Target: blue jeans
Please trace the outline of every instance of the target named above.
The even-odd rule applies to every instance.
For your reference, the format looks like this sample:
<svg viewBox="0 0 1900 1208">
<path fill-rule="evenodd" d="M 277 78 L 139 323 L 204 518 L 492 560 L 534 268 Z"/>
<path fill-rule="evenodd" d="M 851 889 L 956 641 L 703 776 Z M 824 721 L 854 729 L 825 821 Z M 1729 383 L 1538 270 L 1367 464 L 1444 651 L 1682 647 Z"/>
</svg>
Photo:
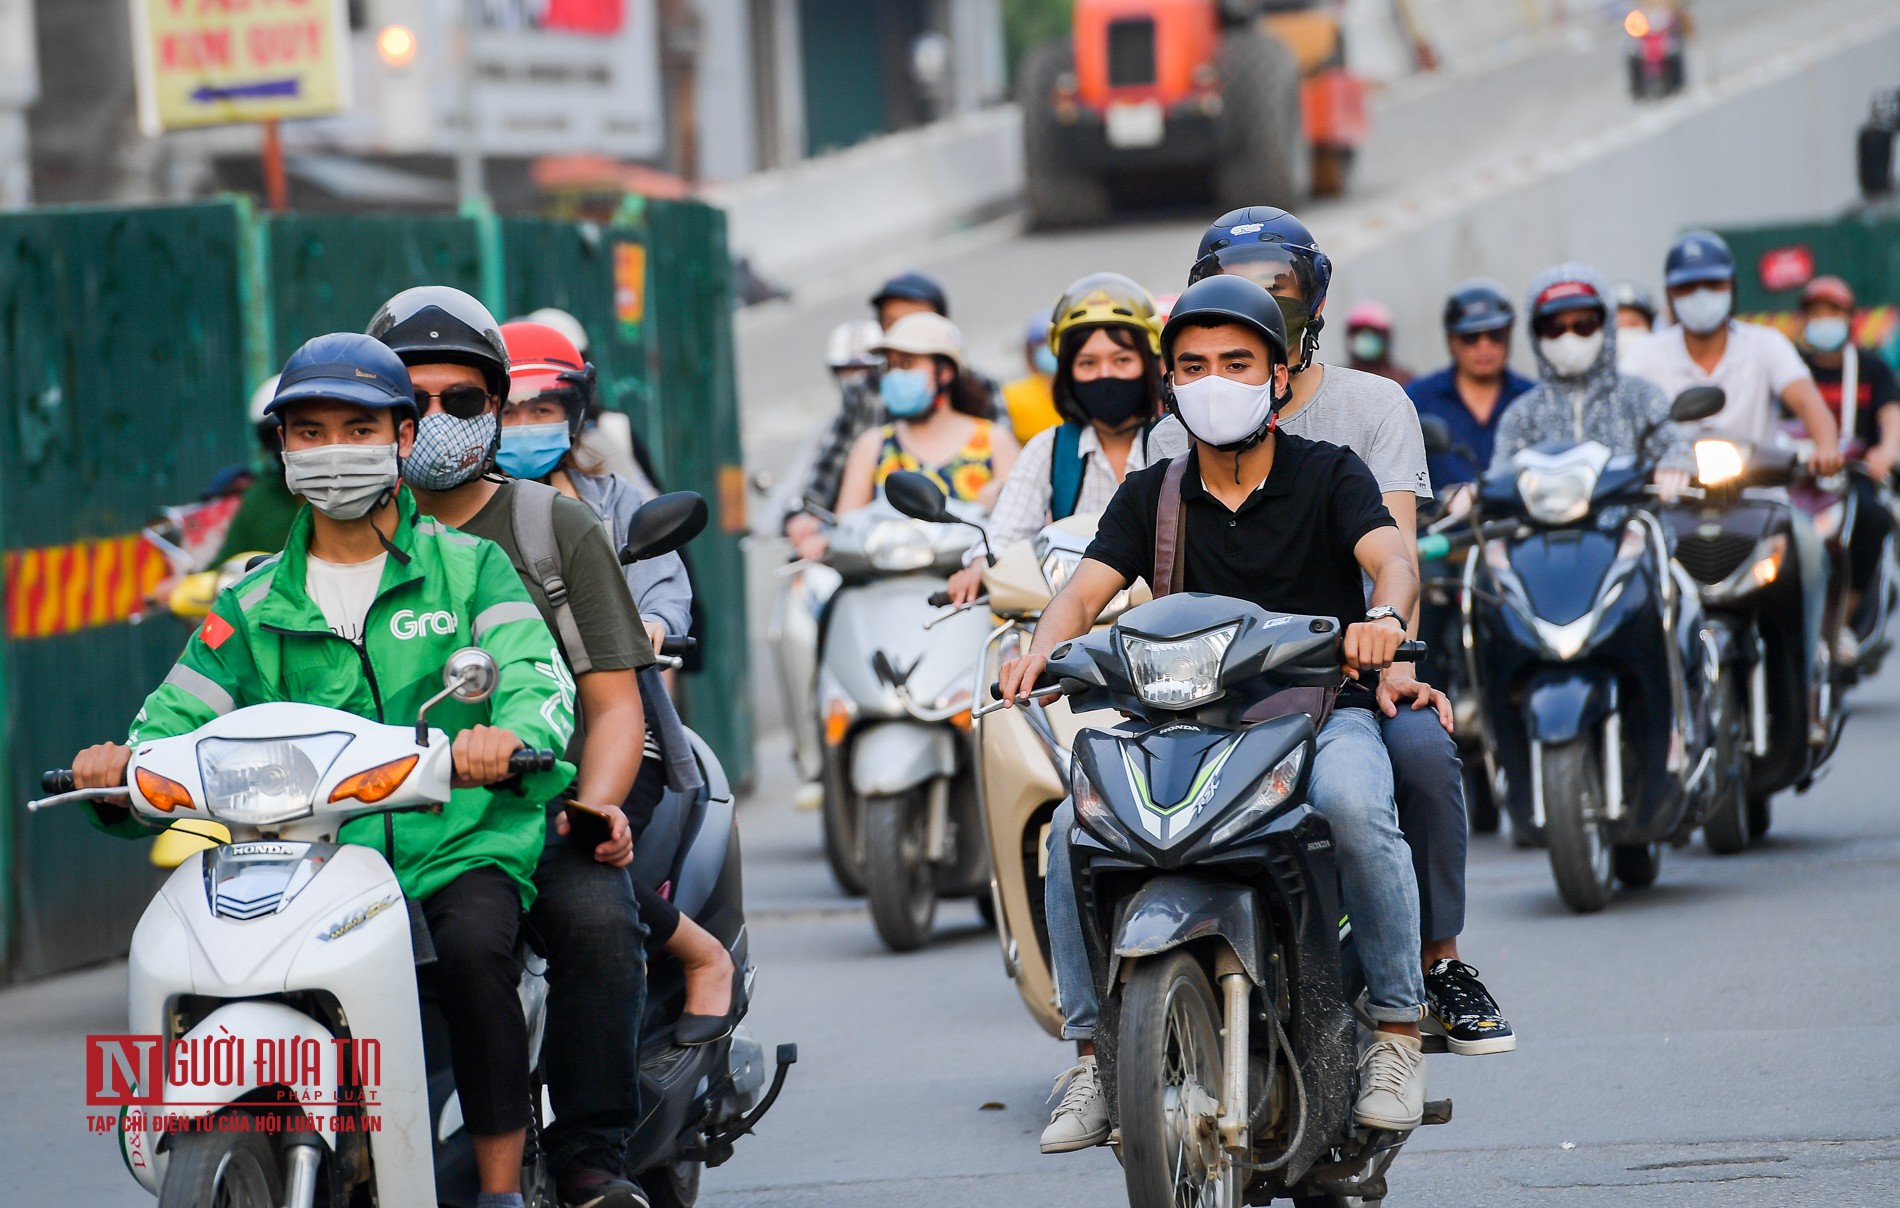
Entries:
<svg viewBox="0 0 1900 1208">
<path fill-rule="evenodd" d="M 1328 820 L 1333 836 L 1344 907 L 1351 920 L 1358 957 L 1367 982 L 1369 1014 L 1378 1022 L 1414 1022 L 1422 1017 L 1424 992 L 1420 962 L 1418 890 L 1411 857 L 1399 829 L 1393 799 L 1393 777 L 1376 714 L 1364 709 L 1336 709 L 1319 734 L 1309 785 L 1308 802 Z M 1073 804 L 1065 800 L 1052 818 L 1045 900 L 1053 972 L 1064 1017 L 1063 1037 L 1078 1040 L 1092 1039 L 1100 1010 L 1085 945 L 1074 888 L 1068 839 L 1074 824 Z"/>
<path fill-rule="evenodd" d="M 1451 939 L 1462 933 L 1465 919 L 1468 825 L 1462 771 L 1455 744 L 1432 709 L 1414 710 L 1404 701 L 1396 716 L 1379 720 L 1393 774 L 1398 818 L 1411 856 L 1419 891 L 1421 936 L 1427 942 Z"/>
<path fill-rule="evenodd" d="M 526 919 L 529 938 L 548 963 L 547 1029 L 543 1048 L 549 1092 L 556 1119 L 544 1139 L 557 1173 L 574 1161 L 622 1175 L 626 1147 L 639 1116 L 639 1035 L 646 999 L 645 938 L 629 870 L 596 862 L 591 852 L 556 835 L 550 817 L 546 844 L 533 878 L 539 894 Z"/>
</svg>

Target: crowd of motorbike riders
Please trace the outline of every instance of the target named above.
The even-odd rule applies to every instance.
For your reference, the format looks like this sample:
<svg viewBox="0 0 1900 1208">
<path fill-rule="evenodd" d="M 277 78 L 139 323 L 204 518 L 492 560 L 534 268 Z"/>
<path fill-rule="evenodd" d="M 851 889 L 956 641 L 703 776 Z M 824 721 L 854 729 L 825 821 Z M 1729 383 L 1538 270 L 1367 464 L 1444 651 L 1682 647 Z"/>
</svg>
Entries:
<svg viewBox="0 0 1900 1208">
<path fill-rule="evenodd" d="M 1548 847 L 1560 894 L 1580 911 L 1656 878 L 1662 848 L 1704 828 L 1711 848 L 1733 852 L 1768 829 L 1770 794 L 1810 782 L 1839 737 L 1841 691 L 1878 664 L 1893 598 L 1891 474 L 1900 455 L 1900 386 L 1879 356 L 1850 341 L 1857 299 L 1839 278 L 1817 277 L 1801 294 L 1799 339 L 1734 317 L 1735 261 L 1717 235 L 1692 231 L 1666 252 L 1666 314 L 1645 289 L 1570 262 L 1538 274 L 1520 302 L 1495 281 L 1461 283 L 1442 310 L 1449 366 L 1415 378 L 1390 362 L 1391 316 L 1367 305 L 1347 317 L 1354 369 L 1316 360 L 1334 266 L 1297 217 L 1264 205 L 1226 213 L 1205 232 L 1176 297 L 1108 272 L 1078 279 L 1025 332 L 1026 377 L 1000 386 L 975 371 L 938 283 L 916 271 L 893 277 L 827 350 L 843 402 L 783 523 L 795 556 L 773 624 L 797 737 L 801 804 L 823 810 L 827 857 L 895 949 L 926 943 L 937 894 L 972 896 L 997 923 L 1026 1004 L 1079 1053 L 1040 1145 L 1049 1154 L 1114 1143 L 1130 1171 L 1158 1164 L 1162 1203 L 1180 1187 L 1262 1180 L 1306 1203 L 1377 1197 L 1399 1138 L 1450 1113 L 1426 1102 L 1424 1052 L 1508 1053 L 1516 1038 L 1497 1000 L 1462 956 L 1467 835 L 1507 814 L 1517 842 Z M 274 464 L 249 490 L 226 551 L 266 553 L 230 584 L 126 734 L 74 758 L 79 789 L 122 787 L 134 749 L 258 702 L 296 701 L 402 722 L 431 689 L 410 639 L 430 628 L 486 648 L 502 669 L 486 720 L 452 734 L 456 787 L 449 809 L 354 823 L 348 838 L 380 849 L 424 919 L 483 1208 L 519 1205 L 531 1117 L 520 939 L 548 961 L 545 1075 L 556 1121 L 540 1138 L 564 1203 L 602 1208 L 647 1204 L 641 1171 L 678 1155 L 633 1157 L 649 964 L 669 960 L 681 983 L 665 1043 L 690 1048 L 726 1038 L 744 1009 L 743 958 L 627 870 L 658 800 L 700 772 L 658 666 L 691 627 L 691 587 L 677 554 L 621 563 L 654 476 L 605 438 L 579 328 L 557 313 L 502 324 L 461 291 L 423 286 L 390 298 L 361 333 L 309 340 L 258 397 L 254 417 Z M 1173 916 L 1201 920 L 1231 944 L 1211 963 L 1167 965 L 1161 1051 L 1143 1049 L 1144 969 L 1193 937 L 1137 943 L 1155 894 L 1204 892 Z M 1266 915 L 1233 933 L 1233 900 L 1177 873 L 1216 859 L 1282 885 Z M 509 756 L 526 746 L 562 752 L 556 772 L 511 777 Z M 150 833 L 109 799 L 91 806 L 106 831 Z M 1518 320 L 1528 328 L 1537 379 L 1508 366 Z M 1170 1095 L 1150 1113 L 1129 1070 Z"/>
</svg>

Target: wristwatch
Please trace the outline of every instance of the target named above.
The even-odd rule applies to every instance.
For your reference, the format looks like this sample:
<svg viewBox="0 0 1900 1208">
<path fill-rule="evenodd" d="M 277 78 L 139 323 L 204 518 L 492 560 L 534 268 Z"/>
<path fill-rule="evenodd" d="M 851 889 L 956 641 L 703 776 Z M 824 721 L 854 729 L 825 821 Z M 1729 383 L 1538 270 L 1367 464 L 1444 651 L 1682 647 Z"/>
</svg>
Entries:
<svg viewBox="0 0 1900 1208">
<path fill-rule="evenodd" d="M 1389 605 L 1377 605 L 1368 609 L 1365 614 L 1365 621 L 1370 622 L 1376 622 L 1388 618 L 1400 621 L 1401 627 L 1403 627 L 1403 619 L 1395 608 Z"/>
</svg>

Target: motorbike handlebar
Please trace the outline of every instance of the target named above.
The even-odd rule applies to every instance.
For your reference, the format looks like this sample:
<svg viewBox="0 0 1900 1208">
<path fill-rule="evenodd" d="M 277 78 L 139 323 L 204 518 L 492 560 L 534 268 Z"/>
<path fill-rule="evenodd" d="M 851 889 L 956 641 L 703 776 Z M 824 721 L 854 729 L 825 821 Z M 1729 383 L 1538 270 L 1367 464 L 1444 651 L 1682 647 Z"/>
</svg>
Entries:
<svg viewBox="0 0 1900 1208">
<path fill-rule="evenodd" d="M 509 773 L 516 775 L 553 770 L 559 754 L 551 749 L 523 749 L 515 751 L 509 758 Z"/>
<path fill-rule="evenodd" d="M 1401 660 L 1409 661 L 1426 657 L 1429 653 L 1429 644 L 1420 640 L 1408 640 L 1400 643 L 1395 657 Z"/>
<path fill-rule="evenodd" d="M 77 788 L 72 768 L 48 770 L 42 773 L 40 784 L 43 792 L 50 795 L 74 792 Z"/>
<path fill-rule="evenodd" d="M 952 600 L 947 590 L 941 590 L 931 593 L 926 603 L 934 607 L 945 607 L 951 604 Z"/>
<path fill-rule="evenodd" d="M 660 649 L 656 653 L 665 656 L 679 656 L 698 650 L 699 642 L 697 638 L 685 636 L 669 635 L 663 639 Z"/>
</svg>

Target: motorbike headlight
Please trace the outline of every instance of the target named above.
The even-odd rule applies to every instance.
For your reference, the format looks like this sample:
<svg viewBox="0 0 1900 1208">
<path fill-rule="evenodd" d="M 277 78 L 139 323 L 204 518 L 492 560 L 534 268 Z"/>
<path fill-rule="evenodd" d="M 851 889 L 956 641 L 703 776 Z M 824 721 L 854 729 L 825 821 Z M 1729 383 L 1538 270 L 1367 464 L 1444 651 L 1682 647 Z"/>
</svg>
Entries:
<svg viewBox="0 0 1900 1208">
<path fill-rule="evenodd" d="M 330 732 L 293 738 L 253 739 L 207 738 L 198 744 L 197 757 L 205 794 L 205 807 L 213 817 L 236 824 L 261 826 L 293 820 L 311 814 L 323 776 L 352 739 L 348 733 Z"/>
<path fill-rule="evenodd" d="M 1132 844 L 1126 830 L 1096 789 L 1086 772 L 1079 757 L 1072 757 L 1070 777 L 1071 796 L 1077 821 L 1095 837 L 1121 850 L 1132 850 Z M 1066 841 L 1066 836 L 1061 836 L 1059 841 Z"/>
<path fill-rule="evenodd" d="M 1717 439 L 1701 439 L 1694 442 L 1698 482 L 1705 487 L 1721 486 L 1738 478 L 1744 473 L 1747 459 L 1744 448 L 1735 442 Z"/>
<path fill-rule="evenodd" d="M 1260 823 L 1291 796 L 1298 784 L 1308 749 L 1302 742 L 1280 760 L 1260 781 L 1254 794 L 1247 803 L 1212 831 L 1209 840 L 1211 844 L 1218 845 L 1247 832 Z"/>
<path fill-rule="evenodd" d="M 922 524 L 907 520 L 886 520 L 878 523 L 871 529 L 864 543 L 866 557 L 873 567 L 881 571 L 896 572 L 914 571 L 930 566 L 935 559 L 930 533 Z"/>
<path fill-rule="evenodd" d="M 1587 515 L 1598 475 L 1594 467 L 1579 462 L 1564 465 L 1528 467 L 1519 472 L 1516 483 L 1519 494 L 1531 519 L 1541 524 L 1560 525 L 1573 523 Z"/>
<path fill-rule="evenodd" d="M 1052 595 L 1060 593 L 1082 559 L 1082 554 L 1078 551 L 1059 549 L 1052 549 L 1041 560 L 1041 569 Z"/>
<path fill-rule="evenodd" d="M 1225 652 L 1238 633 L 1238 622 L 1204 633 L 1178 640 L 1156 641 L 1127 634 L 1121 634 L 1122 649 L 1139 696 L 1146 703 L 1164 708 L 1186 708 L 1214 698 L 1221 694 L 1220 673 Z"/>
</svg>

